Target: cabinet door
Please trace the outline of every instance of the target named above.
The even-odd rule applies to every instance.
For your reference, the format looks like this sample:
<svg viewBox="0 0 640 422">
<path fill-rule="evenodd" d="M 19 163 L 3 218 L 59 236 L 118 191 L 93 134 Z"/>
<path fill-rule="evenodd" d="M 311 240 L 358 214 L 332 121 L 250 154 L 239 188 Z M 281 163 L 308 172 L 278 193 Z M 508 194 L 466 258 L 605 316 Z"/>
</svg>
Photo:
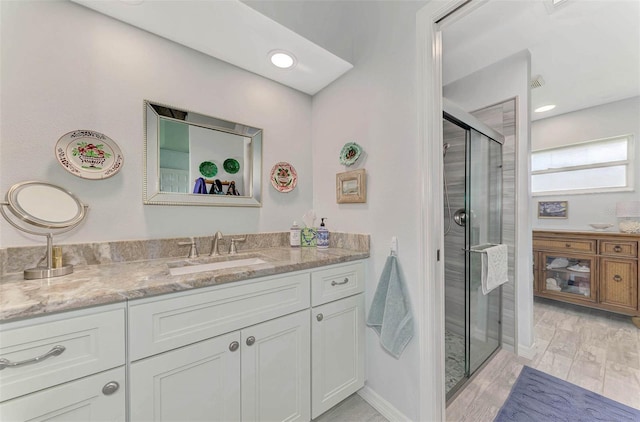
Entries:
<svg viewBox="0 0 640 422">
<path fill-rule="evenodd" d="M 4 422 L 21 421 L 49 421 L 82 422 L 105 421 L 113 422 L 118 421 L 125 422 L 125 371 L 124 366 L 84 378 L 4 402 L 0 404 L 0 420 Z M 110 383 L 118 384 L 110 384 L 111 388 L 106 387 Z"/>
<path fill-rule="evenodd" d="M 359 294 L 350 297 L 313 308 L 311 325 L 312 333 L 312 417 L 315 418 L 364 386 L 364 334 L 365 330 L 364 311 L 364 294 Z"/>
<path fill-rule="evenodd" d="M 600 286 L 599 299 L 600 303 L 614 306 L 634 311 L 637 310 L 638 300 L 637 285 L 638 287 L 637 268 L 637 261 L 603 258 L 600 263 Z"/>
<path fill-rule="evenodd" d="M 240 333 L 237 331 L 132 363 L 130 373 L 131 409 L 131 421 L 219 421 L 224 422 L 240 420 Z"/>
<path fill-rule="evenodd" d="M 309 309 L 296 313 L 259 324 L 242 330 L 242 420 L 247 421 L 310 421 L 310 344 Z"/>
<path fill-rule="evenodd" d="M 539 266 L 540 282 L 539 287 L 541 296 L 555 296 L 564 300 L 577 303 L 584 302 L 596 302 L 597 294 L 597 284 L 595 283 L 596 269 L 596 257 L 585 255 L 577 255 L 550 253 L 543 252 L 540 256 Z"/>
</svg>

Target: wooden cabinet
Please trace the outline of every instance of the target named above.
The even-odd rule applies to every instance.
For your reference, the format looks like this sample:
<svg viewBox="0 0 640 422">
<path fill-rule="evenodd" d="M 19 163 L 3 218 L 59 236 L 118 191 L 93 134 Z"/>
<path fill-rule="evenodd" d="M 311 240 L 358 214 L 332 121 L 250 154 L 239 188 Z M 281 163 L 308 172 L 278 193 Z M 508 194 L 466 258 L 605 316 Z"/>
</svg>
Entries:
<svg viewBox="0 0 640 422">
<path fill-rule="evenodd" d="M 607 310 L 634 316 L 640 315 L 639 303 L 638 250 L 640 235 L 634 234 L 601 232 L 543 231 L 533 231 L 534 273 L 534 291 L 535 295 Z"/>
<path fill-rule="evenodd" d="M 317 417 L 364 386 L 364 341 L 365 331 L 364 292 L 364 267 L 359 264 L 349 264 L 318 271 L 312 272 L 312 316 L 311 320 L 312 380 L 312 418 Z"/>
<path fill-rule="evenodd" d="M 198 290 L 129 302 L 130 355 L 132 359 L 130 381 L 131 421 L 310 421 L 364 386 L 364 266 L 362 262 L 328 266 L 321 269 L 250 280 Z M 310 311 L 312 302 L 318 305 Z"/>
<path fill-rule="evenodd" d="M 148 358 L 133 363 L 131 367 L 131 401 L 136 404 L 131 409 L 131 420 L 136 421 L 251 421 L 306 421 L 310 419 L 309 311 L 306 310 Z"/>
<path fill-rule="evenodd" d="M 125 310 L 123 304 L 101 307 L 0 324 L 0 421 L 44 420 L 87 421 L 125 421 Z"/>
<path fill-rule="evenodd" d="M 312 417 L 315 418 L 364 386 L 364 294 L 360 294 L 312 308 L 312 390 Z"/>
</svg>

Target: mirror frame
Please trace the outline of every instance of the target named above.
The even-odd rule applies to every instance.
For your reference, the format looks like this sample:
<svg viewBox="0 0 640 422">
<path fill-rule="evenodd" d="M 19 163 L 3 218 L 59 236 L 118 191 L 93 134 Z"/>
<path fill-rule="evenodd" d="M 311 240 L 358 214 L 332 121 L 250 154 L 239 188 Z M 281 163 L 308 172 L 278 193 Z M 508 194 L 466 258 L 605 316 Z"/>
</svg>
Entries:
<svg viewBox="0 0 640 422">
<path fill-rule="evenodd" d="M 144 100 L 143 104 L 144 126 L 144 152 L 143 204 L 148 205 L 176 205 L 262 207 L 262 188 L 261 178 L 262 170 L 262 150 L 263 130 L 258 128 L 204 115 L 153 101 Z M 251 182 L 250 196 L 241 196 L 164 192 L 160 191 L 159 164 L 159 127 L 160 117 L 196 126 L 251 138 L 250 154 L 251 160 L 248 177 Z M 159 115 L 154 109 L 152 105 L 183 111 L 195 116 L 197 122 L 181 120 Z M 215 121 L 244 126 L 250 133 L 241 132 L 217 125 Z"/>
<path fill-rule="evenodd" d="M 63 188 L 46 182 L 34 181 L 28 181 L 15 184 L 9 190 L 6 195 L 6 202 L 2 205 L 7 205 L 9 209 L 16 217 L 25 222 L 40 228 L 49 229 L 63 229 L 75 227 L 83 220 L 86 214 L 86 207 L 75 195 Z M 21 192 L 35 186 L 46 187 L 60 192 L 68 196 L 68 198 L 74 202 L 77 208 L 75 215 L 67 220 L 57 221 L 47 220 L 29 213 L 20 203 L 19 196 Z M 55 204 L 51 204 L 48 206 L 55 206 Z"/>
</svg>

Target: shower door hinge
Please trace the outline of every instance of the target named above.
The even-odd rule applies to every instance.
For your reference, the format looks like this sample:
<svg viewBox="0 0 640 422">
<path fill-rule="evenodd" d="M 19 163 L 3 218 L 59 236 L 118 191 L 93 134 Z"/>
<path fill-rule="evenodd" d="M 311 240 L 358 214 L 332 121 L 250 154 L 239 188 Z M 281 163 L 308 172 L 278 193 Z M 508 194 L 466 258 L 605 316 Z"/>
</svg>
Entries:
<svg viewBox="0 0 640 422">
<path fill-rule="evenodd" d="M 440 249 L 438 249 L 437 252 L 437 261 L 440 261 Z"/>
</svg>

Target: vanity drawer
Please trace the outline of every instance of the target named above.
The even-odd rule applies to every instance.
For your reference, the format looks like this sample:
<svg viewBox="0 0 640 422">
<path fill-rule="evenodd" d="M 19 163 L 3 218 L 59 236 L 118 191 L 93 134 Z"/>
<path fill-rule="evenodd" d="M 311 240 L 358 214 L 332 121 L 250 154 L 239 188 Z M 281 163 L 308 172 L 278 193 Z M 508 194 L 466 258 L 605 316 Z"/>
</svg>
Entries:
<svg viewBox="0 0 640 422">
<path fill-rule="evenodd" d="M 621 256 L 634 258 L 638 256 L 638 246 L 637 242 L 621 241 L 622 242 L 614 241 L 600 241 L 600 246 L 599 251 L 601 255 L 617 256 Z"/>
<path fill-rule="evenodd" d="M 125 364 L 125 311 L 123 306 L 119 304 L 119 309 L 101 310 L 77 311 L 4 324 L 0 326 L 0 367 L 7 364 L 0 370 L 0 402 L 68 381 Z"/>
<path fill-rule="evenodd" d="M 167 298 L 155 298 L 129 302 L 129 333 L 130 357 L 132 361 L 180 347 L 304 309 L 310 307 L 309 272 L 226 284 L 209 288 L 192 290 L 184 294 L 174 294 Z"/>
<path fill-rule="evenodd" d="M 563 240 L 547 239 L 533 239 L 533 245 L 534 249 L 538 249 L 556 251 L 571 251 L 592 253 L 596 252 L 596 240 L 583 240 L 567 239 Z"/>
<path fill-rule="evenodd" d="M 322 304 L 359 293 L 364 292 L 364 263 L 357 262 L 314 271 L 311 276 L 311 298 L 312 306 L 316 306 Z"/>
</svg>

